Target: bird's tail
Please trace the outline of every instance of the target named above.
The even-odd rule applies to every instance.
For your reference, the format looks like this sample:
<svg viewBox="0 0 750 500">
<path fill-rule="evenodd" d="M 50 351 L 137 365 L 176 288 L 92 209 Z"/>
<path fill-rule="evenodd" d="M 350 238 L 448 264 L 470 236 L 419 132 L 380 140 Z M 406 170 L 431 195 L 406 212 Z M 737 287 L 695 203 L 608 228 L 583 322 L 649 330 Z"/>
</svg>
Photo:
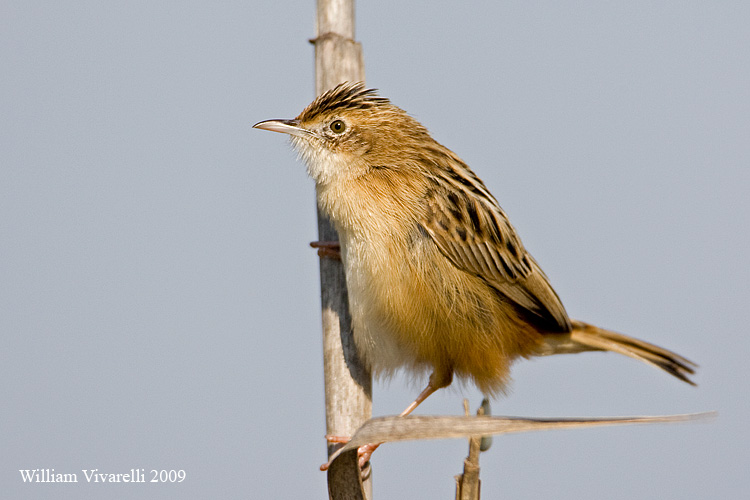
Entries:
<svg viewBox="0 0 750 500">
<path fill-rule="evenodd" d="M 539 354 L 544 355 L 574 353 L 588 351 L 609 351 L 619 353 L 655 366 L 691 385 L 696 384 L 688 377 L 693 374 L 697 365 L 691 361 L 671 351 L 635 338 L 607 330 L 583 322 L 572 320 L 572 332 L 565 334 L 545 334 L 545 344 Z"/>
</svg>

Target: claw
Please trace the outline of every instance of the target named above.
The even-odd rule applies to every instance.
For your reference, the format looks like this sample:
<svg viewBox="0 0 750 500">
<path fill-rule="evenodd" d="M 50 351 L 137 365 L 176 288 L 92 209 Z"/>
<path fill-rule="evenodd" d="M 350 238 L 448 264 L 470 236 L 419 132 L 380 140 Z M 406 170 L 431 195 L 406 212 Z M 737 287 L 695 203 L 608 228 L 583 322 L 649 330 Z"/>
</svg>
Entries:
<svg viewBox="0 0 750 500">
<path fill-rule="evenodd" d="M 364 445 L 358 448 L 358 461 L 360 469 L 364 470 L 369 462 L 373 452 L 379 447 L 381 443 L 376 444 L 370 444 Z"/>
<path fill-rule="evenodd" d="M 341 260 L 340 243 L 336 241 L 332 242 L 325 242 L 318 241 L 314 242 L 310 242 L 310 246 L 317 249 L 318 256 L 322 258 L 330 258 L 336 260 Z"/>
<path fill-rule="evenodd" d="M 344 444 L 350 441 L 351 437 L 347 436 L 327 435 L 325 437 L 327 442 L 331 444 Z"/>
<path fill-rule="evenodd" d="M 372 454 L 382 443 L 370 444 L 364 445 L 358 448 L 358 461 L 360 469 L 364 474 L 366 471 Z M 344 443 L 348 441 L 337 441 L 340 439 L 346 439 L 339 436 L 331 436 L 327 435 L 326 438 L 329 443 Z M 320 471 L 326 471 L 330 468 L 331 462 L 330 460 L 320 466 Z"/>
</svg>

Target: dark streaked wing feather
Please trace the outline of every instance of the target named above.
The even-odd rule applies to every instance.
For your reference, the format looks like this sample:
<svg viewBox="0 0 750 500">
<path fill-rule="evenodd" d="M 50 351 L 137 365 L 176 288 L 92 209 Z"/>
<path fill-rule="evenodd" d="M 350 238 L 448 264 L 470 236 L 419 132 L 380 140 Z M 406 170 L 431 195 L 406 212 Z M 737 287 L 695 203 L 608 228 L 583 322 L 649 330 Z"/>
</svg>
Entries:
<svg viewBox="0 0 750 500">
<path fill-rule="evenodd" d="M 526 251 L 507 217 L 481 183 L 464 164 L 453 164 L 462 167 L 464 181 L 460 183 L 453 182 L 446 178 L 435 179 L 434 187 L 426 195 L 427 214 L 423 223 L 424 230 L 433 240 L 444 255 L 458 268 L 482 278 L 500 293 L 517 305 L 528 319 L 547 331 L 570 331 L 570 321 L 561 302 L 538 265 Z M 468 188 L 460 184 L 473 185 Z"/>
</svg>

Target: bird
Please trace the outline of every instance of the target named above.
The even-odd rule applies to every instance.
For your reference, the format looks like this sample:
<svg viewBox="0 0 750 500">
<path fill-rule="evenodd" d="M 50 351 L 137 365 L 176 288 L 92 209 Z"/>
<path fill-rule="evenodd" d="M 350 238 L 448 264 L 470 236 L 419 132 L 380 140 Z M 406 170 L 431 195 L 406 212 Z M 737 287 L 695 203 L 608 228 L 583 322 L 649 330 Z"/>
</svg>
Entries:
<svg viewBox="0 0 750 500">
<path fill-rule="evenodd" d="M 339 238 L 335 251 L 343 263 L 352 320 L 352 336 L 362 362 L 377 375 L 389 376 L 400 370 L 429 376 L 427 386 L 400 415 L 408 415 L 432 393 L 450 385 L 455 377 L 473 383 L 486 395 L 495 397 L 508 391 L 512 362 L 523 358 L 594 351 L 612 351 L 655 366 L 689 385 L 698 365 L 684 357 L 647 342 L 570 318 L 544 272 L 526 249 L 502 207 L 481 180 L 458 155 L 435 140 L 421 123 L 362 82 L 344 82 L 318 96 L 296 118 L 264 120 L 253 127 L 287 134 L 316 186 L 318 208 L 333 222 Z"/>
</svg>

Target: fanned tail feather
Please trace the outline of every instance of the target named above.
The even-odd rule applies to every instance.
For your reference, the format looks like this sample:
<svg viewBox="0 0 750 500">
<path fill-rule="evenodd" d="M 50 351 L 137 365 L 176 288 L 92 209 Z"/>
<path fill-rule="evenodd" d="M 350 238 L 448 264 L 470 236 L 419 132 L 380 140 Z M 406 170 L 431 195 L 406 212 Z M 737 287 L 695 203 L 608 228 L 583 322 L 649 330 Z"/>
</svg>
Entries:
<svg viewBox="0 0 750 500">
<path fill-rule="evenodd" d="M 551 334 L 545 335 L 545 343 L 539 355 L 563 354 L 590 351 L 611 351 L 648 363 L 691 385 L 697 385 L 688 377 L 694 374 L 697 364 L 673 352 L 650 343 L 618 333 L 600 328 L 580 321 L 572 321 L 572 331 L 567 334 Z"/>
</svg>

